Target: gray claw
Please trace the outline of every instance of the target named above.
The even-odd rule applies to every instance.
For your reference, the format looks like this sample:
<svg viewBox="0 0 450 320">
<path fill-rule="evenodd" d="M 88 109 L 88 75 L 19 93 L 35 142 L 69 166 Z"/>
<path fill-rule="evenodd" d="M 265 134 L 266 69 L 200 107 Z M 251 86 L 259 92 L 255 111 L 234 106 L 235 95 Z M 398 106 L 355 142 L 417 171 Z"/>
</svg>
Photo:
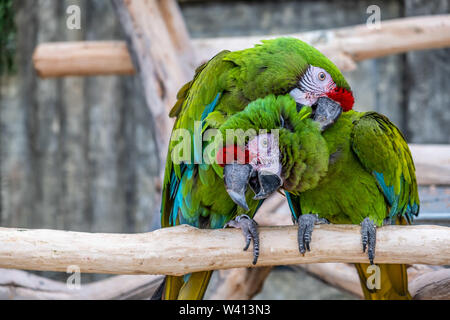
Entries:
<svg viewBox="0 0 450 320">
<path fill-rule="evenodd" d="M 372 266 L 375 257 L 376 235 L 376 227 L 373 221 L 369 218 L 365 218 L 362 222 L 361 224 L 361 228 L 362 242 L 363 252 L 366 252 L 366 248 L 367 248 L 367 252 L 370 263 Z"/>
<path fill-rule="evenodd" d="M 232 227 L 241 229 L 245 238 L 246 242 L 245 246 L 243 250 L 245 251 L 248 249 L 251 242 L 253 239 L 253 265 L 256 265 L 259 255 L 259 239 L 258 224 L 252 219 L 247 215 L 243 214 L 238 216 L 233 220 L 226 223 L 224 227 Z"/>
<path fill-rule="evenodd" d="M 305 254 L 306 250 L 310 252 L 310 244 L 313 230 L 315 224 L 319 224 L 330 223 L 326 219 L 320 218 L 315 214 L 307 214 L 301 215 L 298 219 L 298 240 L 299 250 L 301 254 Z"/>
</svg>

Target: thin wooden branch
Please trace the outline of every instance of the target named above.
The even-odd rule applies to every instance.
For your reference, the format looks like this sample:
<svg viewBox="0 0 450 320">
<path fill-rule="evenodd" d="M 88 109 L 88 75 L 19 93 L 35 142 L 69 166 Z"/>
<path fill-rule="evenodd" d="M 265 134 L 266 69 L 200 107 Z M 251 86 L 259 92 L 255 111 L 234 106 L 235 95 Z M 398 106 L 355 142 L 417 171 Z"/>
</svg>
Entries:
<svg viewBox="0 0 450 320">
<path fill-rule="evenodd" d="M 119 41 L 111 41 L 87 42 L 58 42 L 40 45 L 36 48 L 33 57 L 33 62 L 38 75 L 43 78 L 54 77 L 60 77 L 69 75 L 76 76 L 113 75 L 127 75 L 134 74 L 135 70 L 125 42 Z"/>
<path fill-rule="evenodd" d="M 353 265 L 342 263 L 322 263 L 318 264 L 309 264 L 294 266 L 294 268 L 299 268 L 316 277 L 330 285 L 345 291 L 353 295 L 358 298 L 363 298 L 363 294 L 359 278 L 356 269 Z"/>
<path fill-rule="evenodd" d="M 436 270 L 431 270 L 427 272 L 423 272 L 419 273 L 416 277 L 409 281 L 409 290 L 413 298 L 417 300 L 450 300 L 450 269 L 446 268 L 439 268 Z M 409 268 L 408 273 L 409 275 Z"/>
<path fill-rule="evenodd" d="M 126 300 L 147 299 L 152 296 L 163 280 L 163 276 L 151 275 L 125 275 L 117 276 L 87 284 L 82 284 L 79 289 L 69 289 L 65 283 L 51 280 L 19 270 L 0 269 L 0 300 L 11 299 L 40 299 L 63 300 L 71 299 L 114 300 Z M 244 268 L 246 272 L 241 274 L 240 269 L 223 270 L 219 271 L 220 285 L 208 299 L 215 300 L 241 300 L 252 299 L 262 288 L 264 281 L 269 274 L 271 267 L 263 267 L 259 268 Z M 408 268 L 409 290 L 414 300 L 441 299 L 450 299 L 450 269 L 438 266 L 414 265 Z M 336 288 L 345 290 L 358 298 L 363 298 L 362 292 L 356 270 L 352 265 L 337 263 L 324 263 L 320 264 L 306 264 L 293 267 L 300 268 Z"/>
<path fill-rule="evenodd" d="M 360 25 L 337 29 L 316 31 L 289 35 L 303 40 L 315 46 L 334 61 L 341 70 L 348 71 L 353 70 L 356 66 L 356 62 L 411 51 L 446 47 L 450 46 L 450 15 L 426 16 L 396 19 L 383 21 L 380 29 L 370 29 L 365 25 Z M 77 75 L 82 75 L 85 69 L 85 75 L 100 74 L 109 74 L 113 71 L 103 62 L 102 55 L 98 53 L 104 50 L 109 44 L 115 53 L 119 48 L 113 43 L 106 43 L 94 42 L 89 44 L 89 50 L 94 51 L 90 56 L 86 47 L 80 43 L 73 44 L 71 53 L 66 51 L 62 43 L 49 43 L 38 45 L 34 57 L 35 67 L 42 77 Z M 196 60 L 190 61 L 198 64 L 208 60 L 213 56 L 224 49 L 233 50 L 239 50 L 250 47 L 264 39 L 271 39 L 279 36 L 248 36 L 244 37 L 195 39 L 191 41 L 195 51 Z M 130 72 L 130 61 L 126 61 L 128 52 L 120 52 L 115 60 L 112 56 L 113 52 L 109 58 L 112 63 L 112 67 L 121 74 Z M 191 47 L 184 42 L 180 42 L 183 37 L 177 36 L 175 42 L 177 48 Z M 170 46 L 166 49 L 170 52 L 161 63 L 168 66 L 172 63 Z M 158 43 L 158 48 L 167 48 L 162 45 L 168 40 L 164 38 L 164 29 L 162 29 L 161 39 L 164 43 Z M 192 58 L 192 53 L 185 53 L 181 55 L 186 57 L 185 62 Z M 174 25 L 169 17 L 169 29 L 174 29 Z M 167 38 L 172 39 L 171 35 L 177 34 L 172 31 Z M 58 56 L 51 52 L 58 52 L 63 53 Z M 156 29 L 158 25 L 158 19 L 154 24 Z M 125 51 L 125 46 L 121 45 L 121 50 Z M 66 57 L 70 62 L 62 62 Z M 163 10 L 163 16 L 167 17 Z M 152 46 L 146 49 L 152 50 Z"/>
<path fill-rule="evenodd" d="M 408 288 L 411 295 L 414 300 L 428 300 L 432 299 L 441 300 L 446 300 L 450 299 L 450 269 L 438 266 L 414 265 L 408 268 L 408 277 L 409 281 Z M 302 269 L 334 287 L 344 290 L 359 298 L 363 298 L 360 282 L 357 272 L 353 265 L 338 263 L 324 263 L 322 264 L 309 264 L 299 265 L 298 268 Z"/>
<path fill-rule="evenodd" d="M 211 300 L 250 300 L 262 290 L 265 281 L 272 269 L 271 265 L 266 267 L 250 268 L 239 268 L 227 270 L 219 270 L 219 279 L 220 283 L 214 292 L 209 298 Z"/>
<path fill-rule="evenodd" d="M 76 300 L 80 299 L 87 300 L 128 300 L 147 299 L 151 297 L 163 280 L 163 276 L 151 275 L 125 275 L 117 276 L 87 284 L 81 284 L 80 288 L 69 288 L 65 283 L 52 280 L 19 270 L 0 269 L 0 300 L 32 299 L 63 300 Z"/>
<path fill-rule="evenodd" d="M 46 230 L 0 229 L 0 268 L 57 271 L 66 271 L 67 266 L 76 265 L 85 273 L 142 274 L 163 274 L 180 275 L 198 271 L 224 269 L 242 267 L 251 267 L 252 255 L 251 248 L 247 252 L 242 250 L 244 241 L 240 230 L 228 229 L 214 230 L 198 229 L 184 225 L 143 234 L 99 234 Z M 282 227 L 264 227 L 260 229 L 261 249 L 258 266 L 329 262 L 367 262 L 366 254 L 361 251 L 360 226 L 348 225 L 322 225 L 316 227 L 312 239 L 312 251 L 303 256 L 298 253 L 296 226 Z M 432 226 L 387 226 L 378 229 L 376 263 L 395 263 L 450 264 L 450 232 L 448 227 Z"/>
</svg>

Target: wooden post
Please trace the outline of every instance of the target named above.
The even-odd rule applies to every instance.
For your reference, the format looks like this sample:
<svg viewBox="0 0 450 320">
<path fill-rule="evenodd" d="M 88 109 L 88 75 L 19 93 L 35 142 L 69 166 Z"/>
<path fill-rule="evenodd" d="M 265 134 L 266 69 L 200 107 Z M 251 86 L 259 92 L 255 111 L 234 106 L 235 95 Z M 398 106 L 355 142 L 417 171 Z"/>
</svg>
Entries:
<svg viewBox="0 0 450 320">
<path fill-rule="evenodd" d="M 153 116 L 157 134 L 157 142 L 162 161 L 165 159 L 172 122 L 168 116 L 169 111 L 176 100 L 176 93 L 183 84 L 191 79 L 193 72 L 190 65 L 186 66 L 185 60 L 191 55 L 188 36 L 176 4 L 174 0 L 159 1 L 155 0 L 130 1 L 120 0 L 113 0 L 114 7 L 124 30 L 133 63 L 142 80 L 147 104 Z M 183 41 L 176 35 L 170 33 L 181 31 Z M 168 24 L 164 21 L 164 17 L 169 17 Z"/>
</svg>

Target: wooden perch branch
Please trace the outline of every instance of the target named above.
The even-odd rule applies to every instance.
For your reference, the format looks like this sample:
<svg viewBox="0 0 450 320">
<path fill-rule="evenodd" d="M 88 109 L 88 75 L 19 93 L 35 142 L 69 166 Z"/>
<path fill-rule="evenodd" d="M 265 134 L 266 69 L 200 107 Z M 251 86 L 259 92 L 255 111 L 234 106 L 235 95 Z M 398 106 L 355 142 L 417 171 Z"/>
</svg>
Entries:
<svg viewBox="0 0 450 320">
<path fill-rule="evenodd" d="M 341 70 L 351 70 L 355 68 L 355 62 L 416 50 L 449 47 L 450 43 L 450 15 L 434 15 L 428 16 L 396 19 L 383 21 L 380 29 L 370 29 L 365 25 L 361 25 L 331 30 L 316 31 L 289 35 L 303 40 L 315 46 L 334 61 Z M 47 77 L 77 75 L 110 74 L 114 71 L 120 74 L 127 74 L 134 71 L 129 67 L 132 65 L 125 44 L 119 45 L 114 42 L 92 42 L 90 43 L 74 43 L 67 47 L 68 43 L 45 43 L 38 46 L 33 57 L 35 67 L 41 77 Z M 195 52 L 196 64 L 206 61 L 222 50 L 238 50 L 251 47 L 262 39 L 270 39 L 278 36 L 250 36 L 246 37 L 199 39 L 191 41 Z M 185 44 L 180 45 L 180 40 L 175 41 L 176 48 L 186 48 Z M 192 53 L 181 53 L 183 57 L 192 57 Z M 153 23 L 155 30 L 166 30 L 157 28 L 157 24 Z M 163 54 L 167 54 L 171 51 L 166 48 Z M 173 21 L 169 19 L 169 32 L 172 28 L 170 23 Z M 170 65 L 170 61 L 165 61 L 164 65 Z M 156 34 L 157 38 L 167 39 Z M 105 56 L 110 63 L 105 63 Z M 163 47 L 159 42 L 158 48 Z M 173 30 L 169 34 L 173 36 Z"/>
<path fill-rule="evenodd" d="M 115 74 L 120 75 L 125 75 L 134 74 L 135 71 L 126 43 L 122 41 L 101 41 L 97 42 L 91 41 L 82 41 L 80 42 L 63 42 L 39 45 L 35 50 L 33 57 L 35 68 L 39 76 L 44 78 L 48 77 L 77 76 L 111 75 Z"/>
<path fill-rule="evenodd" d="M 180 275 L 197 271 L 223 269 L 251 266 L 252 256 L 251 247 L 247 253 L 242 250 L 244 243 L 241 231 L 233 229 L 203 230 L 184 225 L 143 234 L 99 234 L 46 230 L 0 229 L 0 268 L 6 268 L 53 271 L 65 271 L 69 265 L 76 265 L 85 273 L 140 274 L 165 274 Z M 328 262 L 367 262 L 367 257 L 361 250 L 359 226 L 347 225 L 325 225 L 316 227 L 312 241 L 312 250 L 302 257 L 297 251 L 297 226 L 281 227 L 261 227 L 261 250 L 258 266 Z M 450 264 L 450 232 L 448 227 L 430 226 L 386 226 L 378 230 L 376 263 L 395 263 Z"/>
<path fill-rule="evenodd" d="M 382 21 L 380 29 L 370 29 L 365 24 L 336 29 L 307 32 L 288 35 L 305 41 L 316 47 L 331 59 L 341 70 L 348 71 L 352 70 L 356 67 L 355 62 L 411 51 L 446 47 L 450 46 L 450 15 L 433 15 L 427 16 L 395 19 Z M 201 39 L 193 41 L 198 59 L 207 61 L 213 52 L 217 52 L 224 49 L 239 50 L 252 46 L 261 40 L 261 36 L 250 36 L 252 37 Z M 271 39 L 279 36 L 269 36 L 263 38 Z"/>
</svg>

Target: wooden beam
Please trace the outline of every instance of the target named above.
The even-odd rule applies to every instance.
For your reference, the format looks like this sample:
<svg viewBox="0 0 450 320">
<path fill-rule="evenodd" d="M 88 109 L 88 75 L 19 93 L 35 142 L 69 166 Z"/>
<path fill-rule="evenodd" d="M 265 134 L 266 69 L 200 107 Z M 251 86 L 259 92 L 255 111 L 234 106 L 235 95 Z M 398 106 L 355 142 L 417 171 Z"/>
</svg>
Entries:
<svg viewBox="0 0 450 320">
<path fill-rule="evenodd" d="M 419 265 L 413 265 L 407 268 L 408 274 L 408 288 L 411 295 L 414 300 L 428 300 L 432 299 L 441 300 L 446 300 L 450 299 L 450 269 L 442 267 Z M 361 299 L 363 298 L 363 294 L 357 272 L 353 265 L 338 263 L 325 263 L 321 264 L 305 264 L 294 267 L 299 268 L 304 270 L 332 286 L 346 291 Z"/>
<path fill-rule="evenodd" d="M 189 38 L 184 39 L 181 46 L 179 36 L 172 34 L 184 24 L 175 0 L 160 1 L 156 0 L 137 1 L 113 0 L 112 2 L 127 39 L 128 47 L 133 64 L 141 79 L 147 104 L 152 114 L 156 128 L 157 144 L 162 164 L 166 154 L 172 123 L 168 116 L 170 109 L 175 102 L 178 89 L 186 82 L 190 80 L 193 74 L 193 68 L 185 62 L 190 53 Z M 187 38 L 187 32 L 182 27 L 181 32 Z"/>
<path fill-rule="evenodd" d="M 69 76 L 85 76 L 108 75 L 127 75 L 134 74 L 135 70 L 125 42 L 119 41 L 102 41 L 98 42 L 58 42 L 40 45 L 36 48 L 33 57 L 33 62 L 38 75 L 43 78 Z"/>
<path fill-rule="evenodd" d="M 416 174 L 417 180 L 420 185 L 450 185 L 450 145 L 414 144 L 409 145 L 413 157 L 416 170 Z"/>
<path fill-rule="evenodd" d="M 114 299 L 127 300 L 146 299 L 152 296 L 163 280 L 164 276 L 158 275 L 125 275 L 117 276 L 87 284 L 82 284 L 80 288 L 75 290 L 67 287 L 66 283 L 47 279 L 21 270 L 0 269 L 0 300 L 11 299 L 34 299 L 69 300 L 84 299 L 99 300 Z M 262 288 L 264 282 L 270 271 L 271 267 L 263 267 L 259 268 L 245 268 L 245 273 L 241 273 L 240 269 L 220 270 L 219 275 L 220 284 L 208 299 L 215 300 L 243 300 L 252 299 Z M 414 300 L 444 299 L 450 299 L 450 270 L 439 266 L 413 265 L 408 268 L 409 290 Z M 323 263 L 319 264 L 305 264 L 292 267 L 302 269 L 332 286 L 350 293 L 359 298 L 363 298 L 359 280 L 356 270 L 353 265 L 338 263 Z"/>
<path fill-rule="evenodd" d="M 350 27 L 293 34 L 287 35 L 301 39 L 315 46 L 334 61 L 341 70 L 348 71 L 353 70 L 356 66 L 356 62 L 411 51 L 446 47 L 450 46 L 450 14 L 395 19 L 383 21 L 380 29 L 368 29 L 365 24 Z M 46 43 L 38 46 L 34 56 L 35 66 L 40 76 L 45 77 L 77 75 L 109 74 L 116 70 L 120 74 L 131 72 L 130 67 L 131 62 L 125 59 L 128 55 L 123 44 L 119 49 L 115 43 L 108 42 L 103 44 L 99 42 L 91 42 L 88 49 L 80 43 L 73 43 L 71 52 L 67 52 L 61 43 Z M 178 35 L 178 29 L 183 34 L 187 34 L 185 28 L 179 27 L 180 21 L 174 22 L 173 15 L 168 15 L 161 10 L 168 23 L 168 27 L 159 29 L 162 24 L 160 17 L 153 21 L 154 12 L 147 20 L 152 22 L 156 31 L 161 30 L 161 35 L 155 34 L 157 41 L 163 41 L 156 46 L 147 46 L 142 49 L 154 50 L 158 50 L 168 55 L 155 61 L 160 68 L 166 67 L 170 69 L 174 60 L 171 51 L 172 43 L 166 48 L 167 39 L 172 39 L 175 46 L 175 51 L 184 57 L 182 66 L 187 65 L 191 67 L 206 61 L 222 50 L 239 50 L 251 47 L 262 39 L 271 39 L 279 36 L 249 36 L 241 37 L 196 39 L 186 43 L 185 36 Z M 103 62 L 103 56 L 94 51 L 108 51 L 108 45 L 112 50 L 108 59 L 112 62 L 111 67 Z M 191 44 L 194 49 L 196 60 L 192 58 Z M 112 54 L 118 54 L 115 59 Z M 93 50 L 91 55 L 88 50 Z M 63 62 L 66 58 L 69 62 Z M 57 55 L 52 53 L 61 52 Z M 164 31 L 168 28 L 170 32 Z"/>
<path fill-rule="evenodd" d="M 270 265 L 265 267 L 251 268 L 238 268 L 226 270 L 219 270 L 219 283 L 212 294 L 209 298 L 211 300 L 250 300 L 262 290 L 265 281 L 273 268 Z"/>
<path fill-rule="evenodd" d="M 350 71 L 356 69 L 356 62 L 410 51 L 450 47 L 450 15 L 446 15 L 435 15 L 395 19 L 382 21 L 380 29 L 369 29 L 365 24 L 342 28 L 291 34 L 287 35 L 304 41 L 314 46 L 327 56 L 343 71 Z M 199 61 L 207 60 L 215 53 L 225 49 L 233 51 L 250 47 L 264 39 L 272 39 L 280 36 L 257 36 L 226 38 L 198 39 L 193 41 Z"/>
<path fill-rule="evenodd" d="M 0 269 L 0 300 L 40 300 L 44 299 L 49 300 L 124 300 L 149 299 L 160 285 L 164 277 L 160 275 L 122 275 L 86 284 L 82 283 L 80 288 L 76 289 L 69 288 L 66 283 L 52 280 L 20 270 Z"/>
<path fill-rule="evenodd" d="M 66 271 L 67 266 L 76 265 L 85 273 L 140 274 L 165 274 L 180 275 L 197 271 L 223 269 L 242 267 L 251 267 L 252 256 L 251 247 L 248 252 L 242 250 L 244 243 L 241 231 L 236 229 L 222 229 L 218 230 L 198 229 L 184 225 L 143 234 L 98 234 L 48 230 L 0 229 L 0 268 L 55 271 Z M 280 227 L 264 227 L 260 229 L 261 250 L 258 266 L 329 262 L 367 262 L 367 257 L 361 250 L 360 227 L 352 225 L 320 225 L 315 228 L 312 240 L 312 251 L 303 256 L 298 253 L 296 226 Z M 450 264 L 450 228 L 437 226 L 387 226 L 378 229 L 376 263 L 395 263 Z M 408 242 L 408 246 L 401 245 Z"/>
</svg>

